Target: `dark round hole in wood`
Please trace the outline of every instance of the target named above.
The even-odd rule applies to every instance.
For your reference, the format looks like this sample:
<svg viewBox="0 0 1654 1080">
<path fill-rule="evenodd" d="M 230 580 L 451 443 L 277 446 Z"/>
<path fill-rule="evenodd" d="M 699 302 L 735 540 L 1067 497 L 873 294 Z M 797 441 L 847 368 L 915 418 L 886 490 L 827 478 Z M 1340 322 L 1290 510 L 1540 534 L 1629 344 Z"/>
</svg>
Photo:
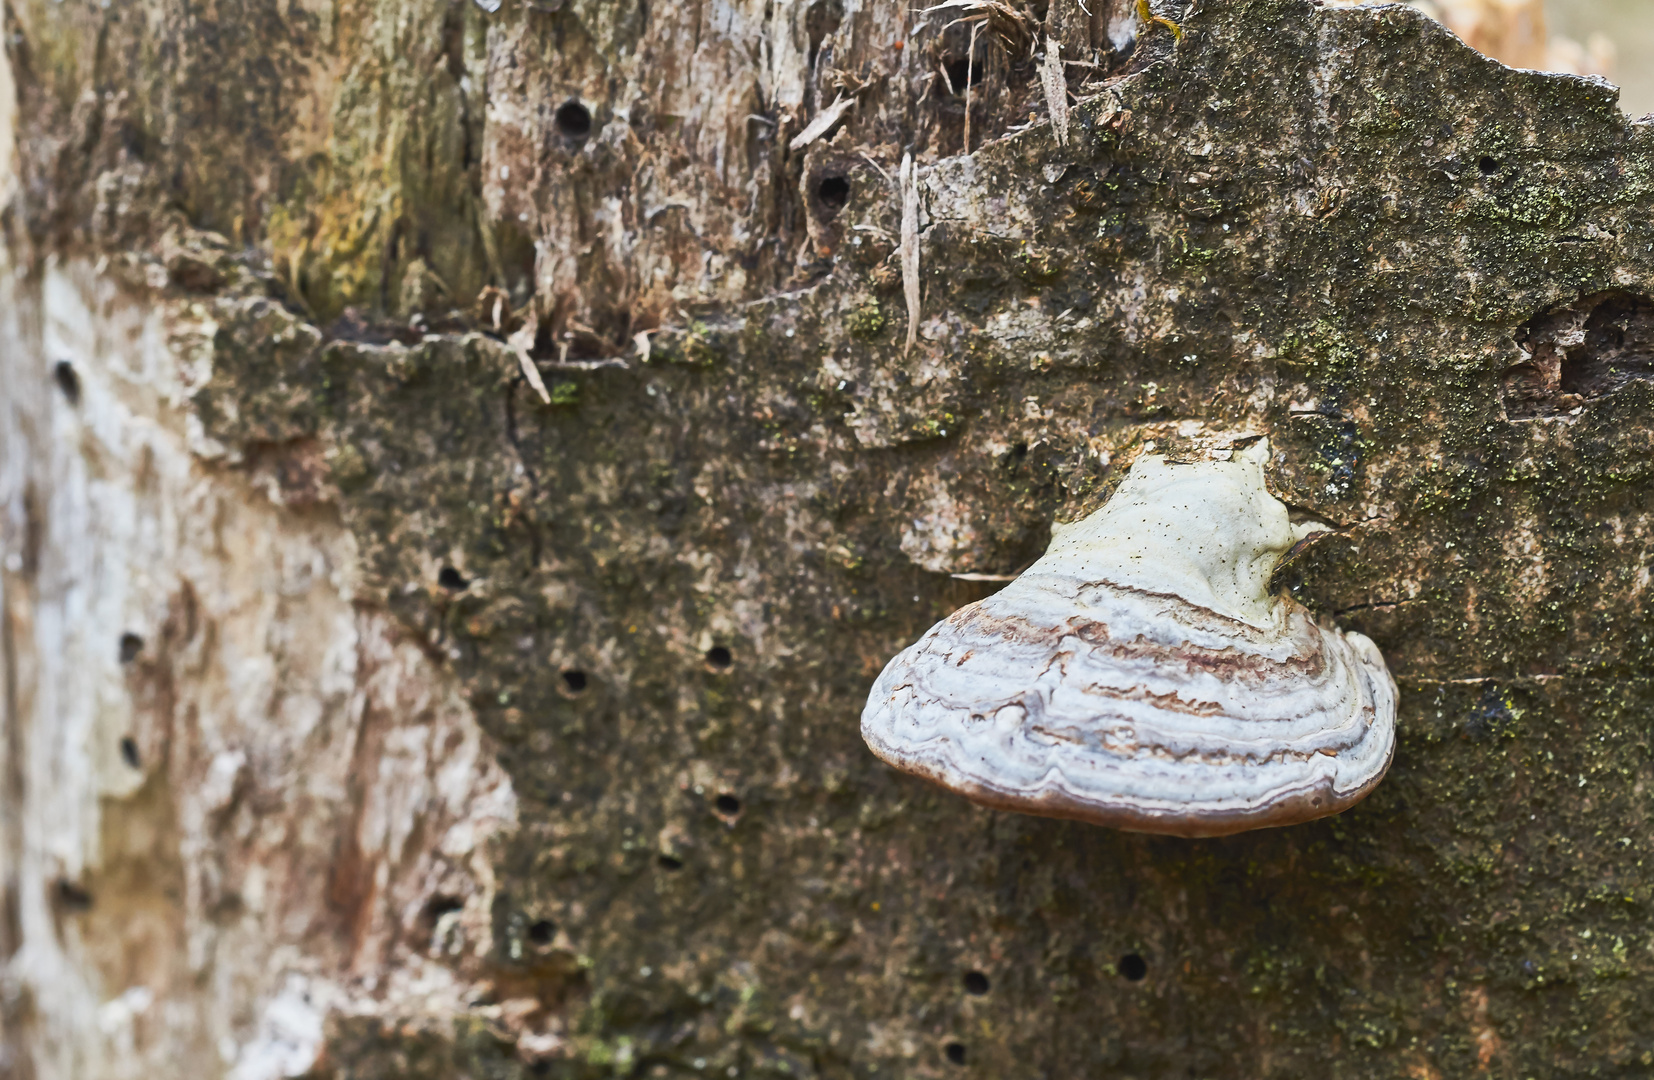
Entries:
<svg viewBox="0 0 1654 1080">
<path fill-rule="evenodd" d="M 144 642 L 140 636 L 130 632 L 123 633 L 119 641 L 118 652 L 119 661 L 123 664 L 128 664 L 135 660 L 143 650 Z"/>
<path fill-rule="evenodd" d="M 727 669 L 732 665 L 733 661 L 731 650 L 724 646 L 718 645 L 708 650 L 705 655 L 706 663 L 716 669 Z"/>
<path fill-rule="evenodd" d="M 968 87 L 980 78 L 980 64 L 972 64 L 968 57 L 961 56 L 944 61 L 944 68 L 953 91 L 957 96 L 964 96 Z"/>
<path fill-rule="evenodd" d="M 966 992 L 975 996 L 982 996 L 988 994 L 990 987 L 990 982 L 986 975 L 979 971 L 970 971 L 963 976 L 962 983 Z"/>
<path fill-rule="evenodd" d="M 451 566 L 443 566 L 439 572 L 438 577 L 438 583 L 442 588 L 452 591 L 462 591 L 468 588 L 470 583 L 458 570 Z"/>
<path fill-rule="evenodd" d="M 843 176 L 829 175 L 820 179 L 817 186 L 817 196 L 823 207 L 830 213 L 835 214 L 848 203 L 850 192 L 850 186 L 847 178 Z"/>
<path fill-rule="evenodd" d="M 540 1059 L 531 1063 L 528 1067 L 528 1071 L 530 1075 L 538 1077 L 551 1075 L 552 1062 L 548 1059 Z"/>
<path fill-rule="evenodd" d="M 534 922 L 527 928 L 527 935 L 530 942 L 536 946 L 543 947 L 551 944 L 555 936 L 556 927 L 551 921 L 542 919 Z"/>
<path fill-rule="evenodd" d="M 590 111 L 578 101 L 572 99 L 560 105 L 556 111 L 554 118 L 558 131 L 564 136 L 573 140 L 584 140 L 589 136 L 592 125 L 592 119 Z"/>
<path fill-rule="evenodd" d="M 1500 170 L 1500 163 L 1495 159 L 1489 156 L 1484 156 L 1479 159 L 1478 166 L 1483 175 L 1490 176 L 1497 174 Z"/>
<path fill-rule="evenodd" d="M 727 816 L 733 816 L 741 812 L 742 806 L 741 800 L 735 796 L 727 793 L 718 795 L 713 802 L 718 813 Z"/>
<path fill-rule="evenodd" d="M 60 360 L 53 367 L 53 378 L 66 399 L 72 406 L 79 403 L 81 392 L 81 384 L 77 373 L 71 363 L 66 360 Z"/>
<path fill-rule="evenodd" d="M 1147 971 L 1147 963 L 1143 957 L 1135 953 L 1128 953 L 1121 957 L 1117 965 L 1118 972 L 1129 981 L 1140 981 L 1146 977 Z"/>
<path fill-rule="evenodd" d="M 663 853 L 658 855 L 656 860 L 657 864 L 661 869 L 674 872 L 682 869 L 684 865 L 683 861 L 675 856 Z"/>
<path fill-rule="evenodd" d="M 141 766 L 141 759 L 137 743 L 131 736 L 121 738 L 119 745 L 122 758 L 129 767 L 138 770 Z"/>
<path fill-rule="evenodd" d="M 949 1041 L 943 1048 L 944 1054 L 948 1061 L 956 1065 L 965 1065 L 967 1058 L 967 1052 L 964 1044 L 957 1041 Z"/>
<path fill-rule="evenodd" d="M 561 673 L 565 688 L 571 693 L 580 693 L 588 687 L 588 677 L 584 671 L 576 670 L 566 670 Z"/>
</svg>

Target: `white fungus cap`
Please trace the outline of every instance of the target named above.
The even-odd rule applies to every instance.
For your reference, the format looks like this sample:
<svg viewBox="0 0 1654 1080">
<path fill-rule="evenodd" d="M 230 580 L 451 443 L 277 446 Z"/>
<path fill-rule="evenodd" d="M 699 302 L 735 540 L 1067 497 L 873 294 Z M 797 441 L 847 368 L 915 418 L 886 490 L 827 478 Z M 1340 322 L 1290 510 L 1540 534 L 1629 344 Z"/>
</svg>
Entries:
<svg viewBox="0 0 1654 1080">
<path fill-rule="evenodd" d="M 1362 798 L 1383 777 L 1393 754 L 1397 689 L 1375 645 L 1365 636 L 1318 624 L 1301 605 L 1266 588 L 1279 559 L 1310 529 L 1291 524 L 1287 509 L 1264 485 L 1267 443 L 1261 441 L 1227 461 L 1179 464 L 1151 454 L 1140 459 L 1106 506 L 1080 522 L 1056 529 L 1047 554 L 998 594 L 954 612 L 888 664 L 872 689 L 862 720 L 862 736 L 878 757 L 985 805 L 1154 833 L 1205 837 L 1304 821 L 1338 812 Z"/>
</svg>

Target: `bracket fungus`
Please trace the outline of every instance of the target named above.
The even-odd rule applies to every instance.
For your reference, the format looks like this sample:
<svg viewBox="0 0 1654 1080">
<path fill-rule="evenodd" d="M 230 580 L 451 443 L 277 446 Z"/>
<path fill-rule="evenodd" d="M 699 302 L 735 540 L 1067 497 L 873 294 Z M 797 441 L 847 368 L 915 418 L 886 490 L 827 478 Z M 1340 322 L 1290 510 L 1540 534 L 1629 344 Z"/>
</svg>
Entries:
<svg viewBox="0 0 1654 1080">
<path fill-rule="evenodd" d="M 1393 756 L 1397 689 L 1377 648 L 1367 637 L 1318 622 L 1290 596 L 1269 594 L 1268 581 L 1284 554 L 1317 526 L 1294 526 L 1285 507 L 1265 487 L 1266 441 L 1259 441 L 1225 461 L 1176 464 L 1158 455 L 1141 456 L 1109 503 L 1080 522 L 1055 527 L 1048 551 L 1008 587 L 951 615 L 890 661 L 875 683 L 862 717 L 862 736 L 880 759 L 990 807 L 1086 821 L 1132 831 L 1198 837 L 1297 823 L 1339 812 L 1363 798 L 1382 778 Z"/>
</svg>

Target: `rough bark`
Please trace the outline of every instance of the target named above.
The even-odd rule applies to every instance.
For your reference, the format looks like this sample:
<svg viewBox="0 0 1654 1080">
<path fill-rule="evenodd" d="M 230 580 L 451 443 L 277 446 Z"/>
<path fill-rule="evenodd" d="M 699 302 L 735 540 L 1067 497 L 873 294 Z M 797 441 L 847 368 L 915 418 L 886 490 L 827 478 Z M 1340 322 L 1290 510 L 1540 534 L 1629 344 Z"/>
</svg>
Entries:
<svg viewBox="0 0 1654 1080">
<path fill-rule="evenodd" d="M 1137 42 L 1129 3 L 993 8 L 981 32 L 888 0 L 657 7 L 593 1 L 317 5 L 7 1 L 5 51 L 17 106 L 0 105 L 5 240 L 0 252 L 0 495 L 4 500 L 4 1068 L 16 1077 L 216 1076 L 1387 1077 L 1639 1075 L 1654 1061 L 1648 551 L 1654 532 L 1654 128 L 1626 120 L 1604 82 L 1503 68 L 1407 7 L 1211 0 Z M 1282 569 L 1279 586 L 1379 643 L 1403 689 L 1395 766 L 1368 801 L 1326 822 L 1203 842 L 1160 839 L 979 809 L 881 767 L 860 745 L 856 720 L 873 674 L 931 622 L 1031 560 L 1054 521 L 1098 506 L 1139 451 L 1185 453 L 1243 431 L 1271 437 L 1276 492 L 1337 530 Z M 902 274 L 902 154 L 915 156 L 923 312 L 909 350 Z M 1052 132 L 1039 73 L 1048 35 L 1071 60 L 1066 145 Z M 855 105 L 809 146 L 788 145 L 843 94 Z"/>
</svg>

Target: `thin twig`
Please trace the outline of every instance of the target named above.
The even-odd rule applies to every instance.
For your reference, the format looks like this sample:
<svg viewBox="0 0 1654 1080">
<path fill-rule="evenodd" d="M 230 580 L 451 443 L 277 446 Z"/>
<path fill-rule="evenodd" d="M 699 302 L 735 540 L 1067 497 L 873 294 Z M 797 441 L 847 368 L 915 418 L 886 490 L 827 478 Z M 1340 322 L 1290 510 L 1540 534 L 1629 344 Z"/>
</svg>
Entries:
<svg viewBox="0 0 1654 1080">
<path fill-rule="evenodd" d="M 973 24 L 967 55 L 964 133 L 964 152 L 967 156 L 970 152 L 971 116 L 974 83 L 974 52 L 978 33 L 982 24 L 977 22 Z"/>
<path fill-rule="evenodd" d="M 590 371 L 608 368 L 626 368 L 630 366 L 624 357 L 606 357 L 597 359 L 583 360 L 572 360 L 564 359 L 547 363 L 547 367 L 553 370 L 570 371 Z"/>
</svg>

